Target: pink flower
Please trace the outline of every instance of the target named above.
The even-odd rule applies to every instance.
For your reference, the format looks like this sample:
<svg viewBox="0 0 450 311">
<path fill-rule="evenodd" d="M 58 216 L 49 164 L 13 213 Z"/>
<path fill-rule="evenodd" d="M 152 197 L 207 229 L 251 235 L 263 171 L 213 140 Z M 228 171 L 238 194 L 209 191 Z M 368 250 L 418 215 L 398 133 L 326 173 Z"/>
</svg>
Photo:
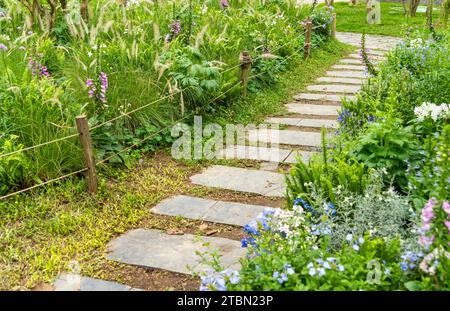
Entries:
<svg viewBox="0 0 450 311">
<path fill-rule="evenodd" d="M 450 221 L 445 221 L 445 223 L 444 221 L 445 225 L 448 229 L 449 231 L 450 229 Z"/>
<path fill-rule="evenodd" d="M 435 237 L 434 236 L 433 234 L 431 237 L 423 236 L 420 237 L 419 240 L 420 245 L 425 246 L 423 247 L 428 248 L 433 242 Z"/>
<path fill-rule="evenodd" d="M 447 201 L 443 201 L 442 207 L 446 213 L 450 215 L 450 203 Z"/>
</svg>

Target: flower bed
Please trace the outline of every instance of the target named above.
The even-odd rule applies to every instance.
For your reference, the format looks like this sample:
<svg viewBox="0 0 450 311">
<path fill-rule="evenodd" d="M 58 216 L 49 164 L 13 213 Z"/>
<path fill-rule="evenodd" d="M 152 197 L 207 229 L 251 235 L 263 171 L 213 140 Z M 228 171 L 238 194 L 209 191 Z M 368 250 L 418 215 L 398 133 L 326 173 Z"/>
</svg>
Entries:
<svg viewBox="0 0 450 311">
<path fill-rule="evenodd" d="M 320 155 L 313 157 L 308 163 L 298 162 L 287 177 L 289 210 L 269 209 L 244 228 L 247 237 L 241 242 L 248 250 L 240 271 L 224 270 L 215 259 L 211 272 L 202 275 L 202 290 L 450 290 L 450 140 L 448 78 L 450 74 L 450 38 L 441 35 L 425 39 L 416 34 L 407 38 L 389 54 L 388 60 L 382 64 L 376 76 L 369 79 L 357 100 L 345 103 L 339 118 L 340 126 L 337 134 Z"/>
</svg>

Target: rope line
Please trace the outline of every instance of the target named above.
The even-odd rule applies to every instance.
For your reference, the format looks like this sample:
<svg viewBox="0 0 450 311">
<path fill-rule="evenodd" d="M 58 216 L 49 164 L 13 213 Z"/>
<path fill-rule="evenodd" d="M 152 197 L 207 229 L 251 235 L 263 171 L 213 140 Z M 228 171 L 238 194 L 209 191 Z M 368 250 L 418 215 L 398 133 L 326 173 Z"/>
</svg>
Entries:
<svg viewBox="0 0 450 311">
<path fill-rule="evenodd" d="M 0 197 L 0 200 L 3 200 L 21 193 L 23 193 L 36 188 L 43 186 L 56 181 L 64 179 L 71 176 L 76 175 L 83 172 L 88 170 L 87 168 L 83 168 L 83 169 L 69 173 L 67 174 L 54 179 L 49 180 L 24 189 L 5 195 Z"/>
<path fill-rule="evenodd" d="M 80 136 L 78 135 L 80 134 L 73 134 L 68 136 L 60 138 L 50 141 L 36 145 L 25 148 L 18 150 L 10 152 L 3 154 L 0 155 L 0 159 L 5 157 L 13 155 L 18 153 L 27 151 L 31 150 L 47 145 L 57 142 Z"/>
</svg>

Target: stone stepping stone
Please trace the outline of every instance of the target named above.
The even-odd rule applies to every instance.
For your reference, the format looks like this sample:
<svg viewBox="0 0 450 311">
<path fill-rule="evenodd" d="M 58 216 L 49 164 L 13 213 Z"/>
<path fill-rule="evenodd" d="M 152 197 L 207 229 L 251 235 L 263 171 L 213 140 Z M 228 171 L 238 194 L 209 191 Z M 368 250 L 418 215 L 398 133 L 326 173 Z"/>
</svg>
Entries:
<svg viewBox="0 0 450 311">
<path fill-rule="evenodd" d="M 330 104 L 335 103 L 340 105 L 342 101 L 343 96 L 344 97 L 349 100 L 353 100 L 357 98 L 356 97 L 351 95 L 344 95 L 328 94 L 306 93 L 301 93 L 299 94 L 298 94 L 293 97 L 295 101 L 309 102 L 313 101 L 316 102 L 320 102 L 326 104 Z"/>
<path fill-rule="evenodd" d="M 272 118 L 268 118 L 264 121 L 267 123 L 274 123 L 293 126 L 305 127 L 318 128 L 322 128 L 322 126 L 326 128 L 335 128 L 338 126 L 338 122 L 334 120 L 320 119 L 303 119 L 299 118 L 279 117 L 270 117 Z"/>
<path fill-rule="evenodd" d="M 370 50 L 370 49 L 365 52 L 369 55 L 380 56 L 385 56 L 387 53 L 387 51 L 386 51 Z"/>
<path fill-rule="evenodd" d="M 299 158 L 305 163 L 309 162 L 309 161 L 314 154 L 317 154 L 317 152 L 308 152 L 308 156 L 305 156 L 305 151 L 293 151 L 286 160 L 286 162 L 293 164 L 297 163 L 297 159 Z"/>
<path fill-rule="evenodd" d="M 383 61 L 387 59 L 386 57 L 378 55 L 370 55 L 370 53 L 367 53 L 371 59 L 379 61 Z M 362 62 L 361 57 L 360 55 L 355 53 L 356 54 L 349 54 L 348 56 L 349 58 L 358 59 Z"/>
<path fill-rule="evenodd" d="M 278 163 L 283 162 L 288 156 L 291 152 L 291 150 L 281 149 L 274 147 L 252 146 L 247 146 L 237 145 L 228 147 L 222 150 L 220 154 L 222 158 L 231 159 L 247 159 L 261 161 L 277 162 Z"/>
<path fill-rule="evenodd" d="M 336 64 L 338 65 L 334 65 L 330 68 L 336 69 L 347 70 L 361 71 L 365 71 L 366 70 L 365 66 L 361 65 L 342 65 Z"/>
<path fill-rule="evenodd" d="M 224 267 L 238 270 L 240 267 L 239 259 L 246 255 L 246 249 L 241 247 L 241 242 L 224 238 L 210 237 L 197 237 L 191 234 L 177 235 L 169 235 L 159 230 L 136 229 L 128 232 L 112 240 L 108 245 L 108 250 L 107 259 L 127 264 L 150 268 L 157 268 L 179 273 L 192 274 L 192 271 L 197 272 L 208 270 L 208 267 L 201 263 L 197 252 L 203 253 L 206 251 L 218 250 L 218 254 Z M 209 247 L 204 246 L 204 243 L 209 243 Z"/>
<path fill-rule="evenodd" d="M 242 168 L 217 165 L 213 165 L 202 172 L 191 177 L 190 179 L 192 183 L 205 186 L 225 189 L 242 192 L 254 193 L 266 196 L 284 197 L 286 186 L 283 174 L 272 172 Z"/>
<path fill-rule="evenodd" d="M 303 146 L 317 147 L 321 146 L 321 133 L 317 132 L 307 132 L 291 130 L 260 129 L 249 131 L 249 142 L 267 142 L 273 144 L 281 144 Z"/>
<path fill-rule="evenodd" d="M 306 88 L 310 91 L 322 92 L 331 93 L 340 93 L 351 94 L 355 94 L 360 91 L 360 86 L 354 85 L 329 84 L 325 84 L 323 85 L 310 85 Z"/>
<path fill-rule="evenodd" d="M 198 220 L 202 220 L 217 223 L 239 226 L 244 226 L 253 220 L 268 207 L 267 206 L 244 204 L 240 203 L 219 201 L 188 196 L 180 195 L 167 199 L 162 201 L 151 210 L 153 213 L 170 216 L 180 216 L 191 219 Z"/>
<path fill-rule="evenodd" d="M 55 291 L 142 291 L 142 289 L 138 289 L 127 286 L 119 283 L 86 277 L 76 274 L 63 273 L 57 278 L 53 284 Z"/>
<path fill-rule="evenodd" d="M 288 111 L 292 113 L 296 113 L 305 115 L 324 116 L 338 116 L 339 114 L 338 110 L 341 108 L 339 106 L 325 105 L 302 104 L 292 103 L 290 103 L 285 105 L 287 107 Z"/>
<path fill-rule="evenodd" d="M 318 78 L 317 81 L 322 82 L 328 83 L 332 83 L 351 84 L 360 85 L 364 84 L 364 80 L 362 79 L 353 78 L 333 77 L 320 77 L 322 78 Z"/>
<path fill-rule="evenodd" d="M 339 63 L 352 64 L 356 64 L 358 65 L 363 64 L 363 61 L 360 59 L 346 58 L 348 59 L 343 59 L 339 60 Z"/>
<path fill-rule="evenodd" d="M 354 78 L 367 78 L 367 76 L 364 72 L 356 71 L 345 71 L 347 70 L 341 71 L 337 70 L 335 71 L 328 71 L 326 72 L 328 76 L 335 77 Z"/>
</svg>

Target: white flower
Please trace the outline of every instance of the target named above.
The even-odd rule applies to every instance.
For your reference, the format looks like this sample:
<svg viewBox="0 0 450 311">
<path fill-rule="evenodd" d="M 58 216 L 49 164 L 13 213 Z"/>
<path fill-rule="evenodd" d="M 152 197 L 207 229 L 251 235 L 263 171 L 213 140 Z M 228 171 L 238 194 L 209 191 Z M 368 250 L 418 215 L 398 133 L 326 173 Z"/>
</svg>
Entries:
<svg viewBox="0 0 450 311">
<path fill-rule="evenodd" d="M 414 108 L 414 113 L 419 121 L 423 121 L 426 117 L 430 117 L 435 121 L 439 119 L 440 118 L 447 116 L 450 112 L 450 105 L 445 103 L 443 103 L 439 105 L 433 103 L 427 102 L 423 102 L 422 105 Z"/>
<path fill-rule="evenodd" d="M 350 242 L 351 241 L 353 240 L 353 235 L 351 234 L 347 234 L 346 239 L 346 240 Z"/>
</svg>

